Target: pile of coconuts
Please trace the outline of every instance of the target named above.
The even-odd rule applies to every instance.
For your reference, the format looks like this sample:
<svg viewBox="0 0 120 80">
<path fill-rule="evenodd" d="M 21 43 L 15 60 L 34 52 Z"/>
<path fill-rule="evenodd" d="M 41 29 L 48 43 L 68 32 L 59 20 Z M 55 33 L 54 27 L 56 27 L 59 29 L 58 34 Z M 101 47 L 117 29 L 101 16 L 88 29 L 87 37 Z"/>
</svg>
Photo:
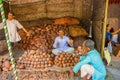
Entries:
<svg viewBox="0 0 120 80">
<path fill-rule="evenodd" d="M 38 49 L 39 50 L 34 51 L 36 50 L 29 50 L 24 53 L 21 57 L 20 56 L 18 62 L 17 60 L 18 65 L 24 65 L 25 67 L 32 68 L 44 68 L 51 67 L 53 64 L 53 59 L 54 55 L 52 54 L 48 54 L 43 51 L 42 51 Z"/>
<path fill-rule="evenodd" d="M 56 56 L 54 62 L 56 66 L 61 67 L 69 67 L 74 66 L 78 61 L 79 63 L 79 57 L 73 56 L 73 54 L 65 52 L 61 53 L 61 54 Z"/>
</svg>

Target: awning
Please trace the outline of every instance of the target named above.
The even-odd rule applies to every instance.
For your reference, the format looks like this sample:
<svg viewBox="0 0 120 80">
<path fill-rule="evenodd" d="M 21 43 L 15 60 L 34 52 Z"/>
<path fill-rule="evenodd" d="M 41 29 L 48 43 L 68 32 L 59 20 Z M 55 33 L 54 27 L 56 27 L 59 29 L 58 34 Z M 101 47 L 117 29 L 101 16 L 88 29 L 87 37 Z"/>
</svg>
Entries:
<svg viewBox="0 0 120 80">
<path fill-rule="evenodd" d="M 109 0 L 109 4 L 119 4 L 120 2 L 120 0 Z"/>
</svg>

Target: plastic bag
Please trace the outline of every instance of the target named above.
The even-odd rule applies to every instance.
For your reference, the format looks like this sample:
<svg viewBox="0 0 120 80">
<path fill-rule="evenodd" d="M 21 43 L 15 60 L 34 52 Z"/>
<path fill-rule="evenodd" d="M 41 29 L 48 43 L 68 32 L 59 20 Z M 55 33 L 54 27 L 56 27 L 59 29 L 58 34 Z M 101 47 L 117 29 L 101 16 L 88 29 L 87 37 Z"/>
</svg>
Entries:
<svg viewBox="0 0 120 80">
<path fill-rule="evenodd" d="M 104 56 L 108 64 L 109 65 L 111 61 L 111 57 L 109 52 L 107 47 L 106 49 L 105 47 L 104 52 Z"/>
</svg>

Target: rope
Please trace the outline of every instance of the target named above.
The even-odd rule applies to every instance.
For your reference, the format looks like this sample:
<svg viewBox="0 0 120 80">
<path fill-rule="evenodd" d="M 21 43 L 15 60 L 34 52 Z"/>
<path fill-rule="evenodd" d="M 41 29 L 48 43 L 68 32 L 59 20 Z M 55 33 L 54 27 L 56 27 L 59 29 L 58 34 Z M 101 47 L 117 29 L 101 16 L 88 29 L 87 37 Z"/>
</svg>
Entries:
<svg viewBox="0 0 120 80">
<path fill-rule="evenodd" d="M 4 1 L 0 0 L 0 8 L 2 19 L 3 24 L 6 38 L 7 42 L 7 46 L 8 46 L 9 53 L 11 60 L 11 62 L 14 74 L 15 78 L 15 80 L 18 80 L 18 77 L 15 64 L 14 58 L 12 52 L 12 48 L 11 44 L 9 40 L 8 30 L 6 24 L 6 19 L 4 11 L 3 2 Z"/>
</svg>

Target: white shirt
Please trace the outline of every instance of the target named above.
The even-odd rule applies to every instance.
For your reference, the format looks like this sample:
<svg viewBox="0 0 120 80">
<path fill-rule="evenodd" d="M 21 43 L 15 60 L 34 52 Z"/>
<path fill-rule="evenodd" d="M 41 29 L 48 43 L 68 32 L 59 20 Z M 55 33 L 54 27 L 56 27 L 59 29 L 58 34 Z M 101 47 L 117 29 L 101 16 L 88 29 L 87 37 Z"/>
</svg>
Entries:
<svg viewBox="0 0 120 80">
<path fill-rule="evenodd" d="M 116 34 L 112 36 L 112 42 L 113 40 L 116 44 L 118 41 L 118 34 Z"/>
<path fill-rule="evenodd" d="M 17 31 L 17 28 L 20 29 L 24 27 L 16 20 L 14 18 L 13 20 L 9 20 L 7 19 L 6 21 L 9 35 L 9 38 L 10 42 L 17 42 L 21 40 L 20 36 Z M 1 26 L 0 30 L 2 28 Z M 1 25 L 1 24 L 0 23 L 0 25 Z"/>
</svg>

